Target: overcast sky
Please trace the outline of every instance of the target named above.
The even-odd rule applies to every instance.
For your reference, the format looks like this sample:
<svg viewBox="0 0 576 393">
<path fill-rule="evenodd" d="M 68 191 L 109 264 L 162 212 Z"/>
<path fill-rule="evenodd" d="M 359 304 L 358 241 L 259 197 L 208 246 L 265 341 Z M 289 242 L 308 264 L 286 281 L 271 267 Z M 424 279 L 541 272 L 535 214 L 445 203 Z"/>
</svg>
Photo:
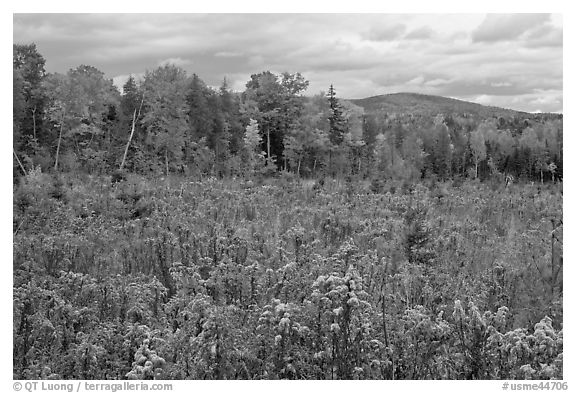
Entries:
<svg viewBox="0 0 576 393">
<path fill-rule="evenodd" d="M 332 82 L 339 96 L 345 98 L 360 98 L 395 92 L 414 92 L 439 95 L 526 111 L 562 112 L 563 40 L 561 16 L 547 14 L 471 15 L 362 14 L 84 14 L 14 14 L 14 43 L 35 43 L 46 60 L 46 69 L 50 72 L 64 72 L 81 64 L 94 65 L 120 86 L 129 74 L 137 75 L 167 62 L 179 65 L 190 73 L 195 72 L 209 85 L 218 86 L 225 76 L 234 90 L 243 90 L 251 74 L 267 70 L 274 72 L 300 72 L 310 83 L 308 94 L 326 91 Z"/>
</svg>

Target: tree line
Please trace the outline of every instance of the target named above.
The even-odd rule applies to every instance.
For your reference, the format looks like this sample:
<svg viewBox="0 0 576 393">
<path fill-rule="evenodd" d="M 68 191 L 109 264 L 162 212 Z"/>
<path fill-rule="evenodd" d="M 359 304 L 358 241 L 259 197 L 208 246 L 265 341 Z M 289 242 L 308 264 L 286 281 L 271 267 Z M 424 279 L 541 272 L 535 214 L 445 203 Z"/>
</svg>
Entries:
<svg viewBox="0 0 576 393">
<path fill-rule="evenodd" d="M 184 174 L 188 176 L 246 177 L 275 175 L 280 172 L 288 172 L 301 177 L 347 177 L 384 180 L 389 179 L 410 181 L 430 177 L 445 180 L 461 177 L 502 179 L 507 175 L 531 181 L 555 181 L 562 178 L 562 116 L 549 114 L 534 115 L 519 113 L 488 118 L 468 113 L 443 113 L 434 117 L 417 113 L 390 113 L 367 110 L 348 101 L 338 98 L 334 86 L 311 97 L 303 96 L 310 83 L 299 73 L 284 72 L 278 75 L 268 71 L 252 75 L 243 92 L 232 92 L 225 78 L 218 89 L 209 86 L 196 74 L 189 75 L 176 65 L 165 65 L 146 72 L 141 81 L 130 76 L 120 92 L 102 72 L 90 65 L 81 65 L 63 74 L 45 72 L 45 60 L 34 45 L 13 45 L 13 145 L 15 178 L 39 166 L 44 171 L 79 171 L 101 174 L 132 172 L 143 174 Z"/>
</svg>

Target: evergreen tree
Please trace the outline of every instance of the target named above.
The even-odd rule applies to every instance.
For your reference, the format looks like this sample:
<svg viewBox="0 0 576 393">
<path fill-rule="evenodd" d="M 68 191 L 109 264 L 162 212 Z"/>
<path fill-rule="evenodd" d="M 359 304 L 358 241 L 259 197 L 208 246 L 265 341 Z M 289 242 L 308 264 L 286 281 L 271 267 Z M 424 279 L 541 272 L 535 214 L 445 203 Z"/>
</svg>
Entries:
<svg viewBox="0 0 576 393">
<path fill-rule="evenodd" d="M 229 89 L 227 81 L 225 77 L 221 86 L 220 85 L 219 93 L 222 110 L 229 140 L 229 150 L 231 154 L 235 154 L 239 152 L 242 146 L 242 140 L 244 129 L 240 117 L 240 108 L 238 95 L 235 94 Z"/>
<path fill-rule="evenodd" d="M 328 91 L 328 100 L 330 107 L 330 116 L 329 114 L 330 129 L 329 130 L 330 140 L 333 145 L 338 146 L 343 142 L 344 138 L 344 134 L 346 131 L 346 122 L 343 116 L 343 111 L 338 99 L 336 97 L 336 93 L 332 84 Z"/>
<path fill-rule="evenodd" d="M 213 126 L 213 120 L 211 116 L 208 99 L 209 99 L 210 94 L 209 90 L 203 81 L 195 74 L 193 74 L 187 91 L 186 97 L 188 120 L 191 133 L 188 135 L 195 141 L 196 141 L 203 137 L 209 139 Z"/>
<path fill-rule="evenodd" d="M 131 74 L 123 87 L 123 94 L 120 103 L 120 113 L 119 130 L 118 134 L 122 136 L 117 145 L 123 145 L 126 140 L 125 136 L 126 130 L 130 130 L 120 165 L 120 170 L 122 170 L 126 162 L 130 147 L 135 145 L 137 149 L 141 149 L 145 138 L 139 126 L 143 103 L 144 98 L 140 88 L 137 85 L 134 77 Z"/>
</svg>

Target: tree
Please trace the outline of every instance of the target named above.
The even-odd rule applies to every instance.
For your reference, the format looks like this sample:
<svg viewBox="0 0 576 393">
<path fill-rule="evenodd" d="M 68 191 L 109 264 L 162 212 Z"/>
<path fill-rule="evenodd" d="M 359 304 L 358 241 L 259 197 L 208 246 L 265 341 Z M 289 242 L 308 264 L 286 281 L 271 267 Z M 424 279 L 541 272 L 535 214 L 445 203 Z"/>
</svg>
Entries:
<svg viewBox="0 0 576 393">
<path fill-rule="evenodd" d="M 416 179 L 420 178 L 422 170 L 424 166 L 424 160 L 426 155 L 423 149 L 423 141 L 414 133 L 412 133 L 406 137 L 402 143 L 402 155 L 407 163 L 409 170 L 409 178 Z"/>
<path fill-rule="evenodd" d="M 136 122 L 140 117 L 142 106 L 144 101 L 144 97 L 138 90 L 134 78 L 130 76 L 123 89 L 124 93 L 121 104 L 124 108 L 124 109 L 129 111 L 133 109 L 131 130 L 130 134 L 119 169 L 121 171 L 123 170 L 126 160 L 129 148 L 133 138 L 136 127 Z M 140 105 L 136 104 L 138 99 L 140 99 Z"/>
<path fill-rule="evenodd" d="M 112 139 L 111 135 L 112 127 L 110 123 L 114 121 L 115 108 L 119 105 L 120 98 L 118 90 L 114 86 L 112 80 L 104 77 L 104 73 L 92 66 L 82 65 L 68 72 L 72 84 L 79 95 L 78 109 L 83 117 L 81 121 L 85 126 L 79 127 L 71 131 L 78 134 L 75 138 L 80 150 L 80 161 L 90 170 L 101 168 L 105 164 L 106 156 L 110 150 Z M 117 159 L 114 155 L 111 159 Z"/>
<path fill-rule="evenodd" d="M 285 136 L 289 134 L 292 130 L 300 128 L 300 119 L 301 119 L 304 107 L 304 100 L 301 94 L 309 87 L 309 82 L 299 73 L 292 74 L 287 72 L 283 72 L 280 77 L 280 83 L 283 89 L 283 104 L 281 108 L 281 129 L 282 129 L 281 133 Z M 286 168 L 286 157 L 284 157 L 285 163 Z"/>
<path fill-rule="evenodd" d="M 13 68 L 19 71 L 24 83 L 21 86 L 26 104 L 26 116 L 20 119 L 21 124 L 20 127 L 25 134 L 31 133 L 34 139 L 37 139 L 38 123 L 42 116 L 46 98 L 42 83 L 46 73 L 44 68 L 45 64 L 45 60 L 41 54 L 37 51 L 36 45 L 34 43 L 27 45 L 23 45 L 13 44 Z"/>
<path fill-rule="evenodd" d="M 363 149 L 366 145 L 360 134 L 349 132 L 344 135 L 343 145 L 345 145 L 349 152 L 350 157 L 349 160 L 351 167 L 352 173 L 356 169 L 358 174 L 360 173 L 362 160 L 362 153 Z M 356 161 L 358 165 L 354 165 Z"/>
<path fill-rule="evenodd" d="M 139 108 L 142 96 L 141 90 L 137 83 L 135 78 L 131 74 L 123 86 L 122 91 L 122 95 L 120 103 L 120 107 L 121 113 L 125 115 L 132 119 L 134 110 Z"/>
<path fill-rule="evenodd" d="M 188 108 L 188 122 L 191 130 L 186 136 L 186 155 L 189 159 L 189 148 L 203 138 L 209 148 L 213 150 L 218 172 L 221 173 L 224 169 L 223 165 L 229 157 L 230 131 L 234 126 L 236 149 L 239 142 L 238 140 L 241 127 L 237 113 L 234 113 L 234 102 L 230 93 L 224 84 L 218 92 L 207 86 L 195 73 L 190 80 L 186 100 Z"/>
<path fill-rule="evenodd" d="M 386 136 L 382 133 L 381 133 L 376 136 L 376 141 L 374 147 L 374 156 L 376 161 L 376 165 L 377 171 L 381 173 L 385 172 L 389 163 L 388 155 L 390 154 L 389 150 L 389 146 L 387 142 Z"/>
<path fill-rule="evenodd" d="M 450 139 L 450 133 L 448 128 L 444 122 L 441 122 L 435 125 L 435 130 L 433 152 L 435 172 L 442 178 L 445 179 L 451 175 L 450 173 L 452 157 L 452 152 L 453 146 Z"/>
<path fill-rule="evenodd" d="M 466 170 L 466 166 L 470 154 L 468 133 L 463 129 L 461 129 L 457 121 L 454 126 L 458 128 L 453 129 L 451 135 L 451 139 L 453 147 L 452 158 L 452 168 L 453 166 L 452 174 L 464 174 Z"/>
<path fill-rule="evenodd" d="M 23 165 L 16 152 L 18 147 L 21 143 L 22 136 L 21 127 L 21 123 L 26 114 L 26 103 L 24 95 L 24 81 L 20 71 L 13 67 L 13 99 L 12 103 L 13 107 L 13 155 L 22 172 L 26 175 L 26 170 Z"/>
<path fill-rule="evenodd" d="M 328 100 L 330 107 L 330 113 L 329 118 L 330 126 L 329 130 L 330 140 L 334 146 L 338 146 L 342 143 L 344 138 L 344 134 L 346 131 L 346 122 L 343 115 L 343 111 L 338 99 L 336 97 L 336 93 L 332 84 L 328 91 Z"/>
<path fill-rule="evenodd" d="M 509 130 L 500 130 L 497 141 L 497 145 L 499 158 L 498 161 L 499 167 L 505 171 L 507 171 L 506 167 L 511 158 L 514 154 L 516 147 L 516 141 Z"/>
<path fill-rule="evenodd" d="M 304 142 L 305 136 L 305 131 L 299 128 L 295 128 L 289 132 L 291 134 L 286 135 L 284 139 L 284 152 L 287 159 L 291 166 L 296 166 L 296 172 L 299 176 L 300 174 L 301 163 L 304 157 L 305 151 L 305 146 Z"/>
<path fill-rule="evenodd" d="M 278 83 L 277 76 L 268 71 L 262 73 L 252 75 L 250 80 L 247 84 L 246 96 L 248 100 L 254 101 L 257 119 L 261 130 L 266 137 L 266 159 L 268 163 L 273 159 L 272 151 L 280 152 L 280 149 L 271 149 L 272 142 L 271 138 L 280 133 L 281 128 L 280 111 L 282 103 L 282 86 Z M 273 156 L 278 156 L 278 153 Z"/>
<path fill-rule="evenodd" d="M 23 119 L 26 115 L 26 103 L 24 93 L 24 81 L 22 77 L 21 72 L 17 69 L 13 67 L 13 99 L 12 103 L 13 107 L 13 147 L 15 148 L 20 144 L 20 140 L 22 136 L 21 123 Z"/>
<path fill-rule="evenodd" d="M 148 144 L 158 157 L 163 155 L 165 172 L 168 176 L 171 163 L 174 168 L 180 168 L 182 162 L 184 142 L 184 136 L 187 128 L 186 115 L 187 110 L 186 103 L 186 72 L 180 68 L 169 64 L 146 73 L 143 84 L 143 91 L 146 109 L 142 122 L 148 133 Z"/>
<path fill-rule="evenodd" d="M 47 77 L 45 83 L 46 89 L 49 93 L 49 97 L 50 103 L 47 109 L 47 115 L 49 120 L 59 129 L 56 149 L 54 169 L 58 170 L 60 150 L 66 120 L 69 115 L 71 102 L 69 82 L 68 78 L 64 75 L 58 74 L 52 74 Z"/>
<path fill-rule="evenodd" d="M 257 121 L 253 119 L 250 119 L 250 123 L 246 128 L 245 136 L 243 140 L 246 154 L 247 158 L 247 163 L 250 173 L 253 173 L 256 169 L 258 161 L 263 158 L 263 153 L 261 149 L 261 145 L 262 139 L 260 135 Z"/>
<path fill-rule="evenodd" d="M 313 96 L 304 102 L 300 117 L 297 122 L 297 126 L 291 128 L 289 135 L 296 139 L 296 143 L 291 145 L 291 149 L 300 147 L 304 150 L 299 164 L 295 163 L 296 166 L 300 167 L 300 173 L 303 169 L 308 172 L 316 173 L 317 168 L 323 165 L 330 148 L 330 142 L 328 136 L 329 125 L 328 116 L 328 102 L 323 92 Z"/>
<path fill-rule="evenodd" d="M 329 128 L 328 133 L 331 144 L 329 154 L 329 166 L 330 170 L 333 174 L 339 170 L 334 171 L 334 163 L 338 167 L 343 168 L 347 166 L 345 162 L 342 162 L 345 155 L 340 148 L 344 140 L 344 136 L 347 131 L 347 126 L 342 107 L 336 97 L 336 93 L 333 85 L 330 85 L 327 96 L 329 105 L 329 113 L 328 117 L 329 123 Z"/>
<path fill-rule="evenodd" d="M 315 175 L 318 165 L 318 160 L 326 162 L 326 157 L 330 150 L 330 142 L 328 132 L 322 129 L 318 128 L 313 128 L 310 135 L 311 143 L 308 148 L 310 153 L 311 158 L 313 158 L 312 170 Z"/>
<path fill-rule="evenodd" d="M 237 94 L 233 94 L 229 88 L 225 77 L 219 90 L 219 94 L 222 112 L 224 117 L 225 126 L 227 130 L 229 141 L 229 149 L 231 154 L 236 154 L 242 147 L 242 140 L 244 132 L 244 128 L 241 121 L 239 99 Z"/>
<path fill-rule="evenodd" d="M 283 143 L 284 137 L 300 116 L 303 106 L 302 92 L 307 88 L 308 82 L 299 74 L 283 73 L 280 77 L 268 71 L 257 74 L 253 74 L 250 81 L 246 85 L 246 90 L 243 96 L 245 114 L 257 120 L 261 131 L 266 137 L 266 143 L 267 163 L 273 162 L 277 158 L 282 158 L 284 148 Z"/>
<path fill-rule="evenodd" d="M 527 155 L 528 159 L 528 167 L 531 175 L 533 166 L 536 166 L 540 174 L 541 181 L 543 181 L 543 173 L 547 159 L 543 143 L 538 138 L 536 131 L 532 127 L 528 127 L 523 132 L 519 142 L 520 147 L 522 148 Z"/>
<path fill-rule="evenodd" d="M 548 170 L 551 174 L 553 183 L 555 180 L 555 175 L 557 167 L 557 165 L 553 162 L 552 162 L 548 164 Z"/>
<path fill-rule="evenodd" d="M 210 94 L 208 96 L 208 102 L 209 114 L 212 125 L 207 139 L 209 147 L 214 150 L 216 162 L 220 175 L 222 172 L 222 166 L 229 156 L 229 124 L 226 122 L 226 118 L 221 106 L 220 96 L 214 91 L 210 90 Z"/>
<path fill-rule="evenodd" d="M 486 160 L 486 146 L 483 133 L 481 129 L 477 129 L 471 133 L 470 138 L 470 145 L 472 153 L 474 158 L 475 164 L 475 178 L 479 177 L 478 176 L 478 165 L 480 161 Z"/>
<path fill-rule="evenodd" d="M 187 90 L 186 97 L 188 119 L 191 132 L 190 136 L 196 141 L 203 137 L 209 140 L 213 125 L 213 120 L 211 116 L 208 99 L 211 93 L 203 81 L 195 74 L 193 74 Z"/>
<path fill-rule="evenodd" d="M 66 75 L 58 74 L 47 75 L 44 86 L 48 94 L 49 104 L 47 111 L 47 117 L 59 131 L 57 141 L 54 169 L 58 169 L 59 160 L 62 143 L 69 140 L 75 149 L 78 156 L 89 166 L 102 164 L 103 151 L 97 145 L 99 136 L 104 135 L 105 118 L 109 111 L 109 107 L 117 105 L 118 99 L 118 93 L 111 80 L 104 78 L 104 73 L 91 66 L 82 65 L 70 70 Z"/>
<path fill-rule="evenodd" d="M 346 146 L 350 154 L 349 161 L 352 171 L 356 170 L 359 175 L 362 168 L 362 157 L 366 144 L 363 133 L 363 121 L 364 109 L 350 102 L 346 102 L 341 105 L 342 113 L 346 126 L 346 132 L 344 136 L 343 142 Z"/>
</svg>

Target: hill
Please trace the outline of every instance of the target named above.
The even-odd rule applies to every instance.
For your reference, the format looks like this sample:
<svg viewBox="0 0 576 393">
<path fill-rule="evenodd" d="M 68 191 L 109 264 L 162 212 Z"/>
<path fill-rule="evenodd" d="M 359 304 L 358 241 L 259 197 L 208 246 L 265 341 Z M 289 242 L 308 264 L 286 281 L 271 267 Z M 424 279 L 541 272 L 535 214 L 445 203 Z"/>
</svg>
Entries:
<svg viewBox="0 0 576 393">
<path fill-rule="evenodd" d="M 462 114 L 466 113 L 484 118 L 496 116 L 532 116 L 529 113 L 496 107 L 488 106 L 461 100 L 439 96 L 427 95 L 415 93 L 395 93 L 391 94 L 380 95 L 361 99 L 354 99 L 346 100 L 352 103 L 363 108 L 368 113 L 372 112 L 403 113 L 408 113 L 433 116 L 437 114 Z"/>
</svg>

